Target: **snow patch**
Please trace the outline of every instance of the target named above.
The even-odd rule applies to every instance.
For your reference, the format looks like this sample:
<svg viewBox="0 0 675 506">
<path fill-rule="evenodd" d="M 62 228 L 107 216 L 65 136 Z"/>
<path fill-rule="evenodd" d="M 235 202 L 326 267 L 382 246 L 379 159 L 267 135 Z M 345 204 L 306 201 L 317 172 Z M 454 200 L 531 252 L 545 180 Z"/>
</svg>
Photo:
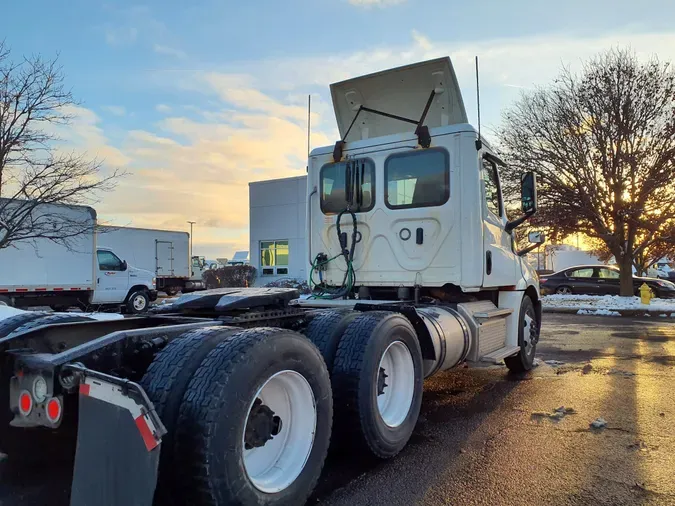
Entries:
<svg viewBox="0 0 675 506">
<path fill-rule="evenodd" d="M 542 303 L 544 308 L 556 308 L 575 309 L 587 311 L 596 311 L 593 313 L 585 312 L 580 314 L 608 314 L 606 313 L 597 313 L 598 310 L 608 311 L 629 310 L 645 310 L 658 311 L 675 316 L 675 299 L 652 299 L 650 305 L 642 304 L 640 298 L 635 296 L 631 297 L 623 297 L 611 295 L 600 296 L 575 294 L 554 294 L 542 297 Z"/>
<path fill-rule="evenodd" d="M 580 309 L 576 314 L 583 315 L 592 315 L 615 316 L 621 316 L 620 312 L 603 309 L 592 310 L 584 309 Z"/>
<path fill-rule="evenodd" d="M 4 305 L 0 305 L 0 321 L 22 313 L 25 311 L 17 309 Z"/>
<path fill-rule="evenodd" d="M 83 316 L 86 316 L 99 321 L 106 321 L 123 319 L 124 317 L 123 315 L 116 313 L 82 313 Z"/>
</svg>

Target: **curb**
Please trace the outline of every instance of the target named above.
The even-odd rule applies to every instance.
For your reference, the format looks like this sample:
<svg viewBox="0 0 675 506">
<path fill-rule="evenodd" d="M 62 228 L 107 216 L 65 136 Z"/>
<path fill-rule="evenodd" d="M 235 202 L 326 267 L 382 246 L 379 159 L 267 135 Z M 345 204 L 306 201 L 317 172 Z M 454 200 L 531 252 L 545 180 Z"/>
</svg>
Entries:
<svg viewBox="0 0 675 506">
<path fill-rule="evenodd" d="M 622 316 L 654 316 L 659 317 L 663 314 L 668 315 L 668 317 L 675 318 L 675 310 L 664 310 L 642 309 L 627 309 L 605 308 L 589 308 L 549 307 L 543 306 L 542 311 L 546 313 L 573 314 L 577 314 L 579 310 L 592 311 L 602 311 L 606 310 L 619 313 Z M 595 315 L 591 313 L 587 316 L 608 316 L 606 315 Z"/>
</svg>

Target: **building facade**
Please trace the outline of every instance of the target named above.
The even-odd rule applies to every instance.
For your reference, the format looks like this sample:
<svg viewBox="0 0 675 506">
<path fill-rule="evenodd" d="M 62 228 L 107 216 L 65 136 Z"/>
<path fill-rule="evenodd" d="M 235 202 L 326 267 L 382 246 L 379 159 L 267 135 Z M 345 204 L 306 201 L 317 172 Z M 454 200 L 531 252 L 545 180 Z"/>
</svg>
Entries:
<svg viewBox="0 0 675 506">
<path fill-rule="evenodd" d="M 284 278 L 307 279 L 309 267 L 305 237 L 306 229 L 307 176 L 294 177 L 249 183 L 250 241 L 250 264 L 256 268 L 258 273 L 256 285 L 261 286 L 273 281 Z"/>
</svg>

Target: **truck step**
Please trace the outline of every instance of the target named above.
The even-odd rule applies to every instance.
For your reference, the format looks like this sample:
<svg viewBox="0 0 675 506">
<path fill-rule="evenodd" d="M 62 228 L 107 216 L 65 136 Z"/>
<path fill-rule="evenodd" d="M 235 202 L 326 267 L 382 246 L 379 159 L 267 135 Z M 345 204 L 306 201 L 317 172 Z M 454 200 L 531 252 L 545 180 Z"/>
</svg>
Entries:
<svg viewBox="0 0 675 506">
<path fill-rule="evenodd" d="M 489 362 L 493 363 L 498 364 L 505 358 L 515 354 L 520 351 L 520 346 L 508 346 L 503 348 L 502 348 L 481 357 L 481 361 L 485 362 Z"/>
<path fill-rule="evenodd" d="M 488 319 L 507 316 L 513 313 L 513 309 L 509 308 L 496 308 L 489 310 L 485 311 L 481 311 L 473 313 L 474 318 L 479 319 Z"/>
</svg>

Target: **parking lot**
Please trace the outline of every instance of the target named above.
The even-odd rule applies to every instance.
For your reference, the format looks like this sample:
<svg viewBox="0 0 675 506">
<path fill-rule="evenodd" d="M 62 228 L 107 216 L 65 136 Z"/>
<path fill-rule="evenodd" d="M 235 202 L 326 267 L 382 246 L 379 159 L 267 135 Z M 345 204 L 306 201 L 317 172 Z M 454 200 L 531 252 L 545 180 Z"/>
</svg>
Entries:
<svg viewBox="0 0 675 506">
<path fill-rule="evenodd" d="M 332 452 L 310 504 L 337 505 L 476 505 L 559 505 L 662 505 L 675 504 L 675 391 L 675 324 L 670 318 L 633 318 L 546 314 L 538 355 L 542 363 L 529 375 L 518 378 L 507 375 L 506 368 L 494 366 L 443 373 L 427 382 L 420 420 L 409 446 L 395 459 L 383 463 Z M 0 465 L 0 504 L 4 506 L 64 506 L 68 504 L 69 472 L 51 465 L 46 457 L 43 468 L 19 469 L 8 459 Z M 608 423 L 605 428 L 593 429 L 589 424 L 600 417 Z"/>
</svg>

